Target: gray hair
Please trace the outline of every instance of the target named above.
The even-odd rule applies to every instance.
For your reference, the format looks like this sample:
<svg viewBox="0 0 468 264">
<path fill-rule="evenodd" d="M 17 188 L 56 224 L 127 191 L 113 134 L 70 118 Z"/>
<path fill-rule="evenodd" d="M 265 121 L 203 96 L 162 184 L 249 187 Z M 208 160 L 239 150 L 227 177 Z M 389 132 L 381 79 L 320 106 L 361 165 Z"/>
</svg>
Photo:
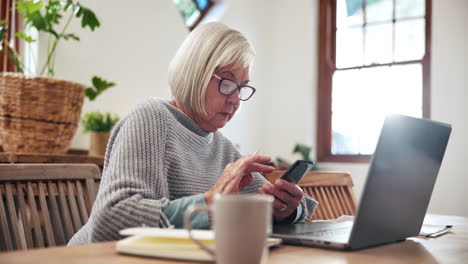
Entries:
<svg viewBox="0 0 468 264">
<path fill-rule="evenodd" d="M 168 76 L 170 89 L 175 100 L 180 104 L 197 113 L 206 114 L 205 107 L 205 95 L 208 84 L 213 74 L 218 69 L 230 65 L 235 69 L 245 68 L 252 65 L 255 51 L 252 45 L 242 33 L 218 22 L 211 22 L 199 26 L 189 34 L 177 51 L 169 66 Z"/>
</svg>

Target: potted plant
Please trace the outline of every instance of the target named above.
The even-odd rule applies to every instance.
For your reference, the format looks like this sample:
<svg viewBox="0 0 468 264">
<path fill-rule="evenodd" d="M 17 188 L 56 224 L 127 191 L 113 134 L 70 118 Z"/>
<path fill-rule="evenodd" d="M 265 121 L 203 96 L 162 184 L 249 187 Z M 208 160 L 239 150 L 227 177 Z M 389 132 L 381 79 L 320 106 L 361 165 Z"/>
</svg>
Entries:
<svg viewBox="0 0 468 264">
<path fill-rule="evenodd" d="M 311 147 L 303 144 L 297 143 L 294 147 L 292 153 L 295 154 L 300 154 L 302 160 L 311 161 L 310 157 Z M 274 164 L 277 170 L 286 170 L 292 164 L 283 158 L 277 156 L 276 160 L 275 164 Z M 318 168 L 317 163 L 314 163 L 313 168 L 310 170 L 318 170 Z"/>
<path fill-rule="evenodd" d="M 90 112 L 85 114 L 82 120 L 84 127 L 85 132 L 90 132 L 90 144 L 89 155 L 104 155 L 111 130 L 114 126 L 119 120 L 119 117 L 114 115 L 114 116 L 109 113 L 94 112 Z"/>
<path fill-rule="evenodd" d="M 55 56 L 58 44 L 64 41 L 79 41 L 79 37 L 73 33 L 68 32 L 68 26 L 73 19 L 78 19 L 83 29 L 89 28 L 91 31 L 100 26 L 100 22 L 91 10 L 72 0 L 51 0 L 45 1 L 28 0 L 16 2 L 16 8 L 23 18 L 25 27 L 31 27 L 48 36 L 48 40 L 46 58 L 43 66 L 38 69 L 39 76 L 31 77 L 16 73 L 1 73 L 0 78 L 0 139 L 6 152 L 43 153 L 62 153 L 66 152 L 78 126 L 86 88 L 81 84 L 64 80 L 54 79 Z M 17 67 L 18 71 L 22 74 L 24 68 L 19 55 L 10 45 L 9 40 L 3 37 L 8 24 L 4 21 L 0 21 L 0 44 L 6 43 L 4 50 Z M 27 42 L 36 41 L 23 32 L 17 31 L 14 35 Z M 95 90 L 100 89 L 94 86 Z"/>
</svg>

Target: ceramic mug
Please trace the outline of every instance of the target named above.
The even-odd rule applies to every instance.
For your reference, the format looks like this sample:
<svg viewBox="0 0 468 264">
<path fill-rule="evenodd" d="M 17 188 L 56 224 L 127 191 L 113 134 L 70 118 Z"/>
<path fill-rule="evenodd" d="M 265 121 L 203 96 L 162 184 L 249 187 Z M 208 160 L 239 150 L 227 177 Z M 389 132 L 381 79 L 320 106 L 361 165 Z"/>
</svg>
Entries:
<svg viewBox="0 0 468 264">
<path fill-rule="evenodd" d="M 257 194 L 239 194 L 235 195 L 216 195 L 213 204 L 208 207 L 199 204 L 192 207 L 187 210 L 184 216 L 184 225 L 193 241 L 215 258 L 217 263 L 224 264 L 236 264 L 240 263 L 249 264 L 257 264 L 266 261 L 267 250 L 266 243 L 268 232 L 271 231 L 273 196 Z M 202 210 L 212 215 L 213 228 L 215 233 L 215 249 L 208 247 L 193 237 L 191 230 L 191 217 Z"/>
</svg>

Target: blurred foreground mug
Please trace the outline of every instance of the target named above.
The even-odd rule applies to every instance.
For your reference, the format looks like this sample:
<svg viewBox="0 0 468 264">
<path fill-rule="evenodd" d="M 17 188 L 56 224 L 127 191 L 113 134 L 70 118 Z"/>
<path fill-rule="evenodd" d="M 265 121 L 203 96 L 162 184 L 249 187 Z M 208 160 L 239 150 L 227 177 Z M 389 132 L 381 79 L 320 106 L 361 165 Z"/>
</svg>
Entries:
<svg viewBox="0 0 468 264">
<path fill-rule="evenodd" d="M 214 204 L 208 207 L 199 204 L 192 207 L 187 210 L 184 216 L 184 226 L 189 232 L 191 239 L 203 249 L 215 257 L 217 263 L 222 264 L 240 263 L 247 264 L 257 264 L 266 261 L 267 250 L 266 245 L 266 241 L 268 233 L 271 229 L 272 205 L 274 198 L 268 195 L 254 194 L 243 195 L 242 193 L 235 195 L 215 195 Z M 210 212 L 212 216 L 213 226 L 215 234 L 215 249 L 208 247 L 193 237 L 191 230 L 191 216 L 200 211 Z"/>
</svg>

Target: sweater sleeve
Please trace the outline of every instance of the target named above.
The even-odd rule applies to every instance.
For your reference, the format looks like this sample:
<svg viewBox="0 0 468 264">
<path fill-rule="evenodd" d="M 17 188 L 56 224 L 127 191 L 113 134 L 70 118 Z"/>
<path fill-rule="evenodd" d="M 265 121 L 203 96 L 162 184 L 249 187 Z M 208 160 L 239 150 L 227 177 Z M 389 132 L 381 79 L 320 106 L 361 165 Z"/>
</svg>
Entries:
<svg viewBox="0 0 468 264">
<path fill-rule="evenodd" d="M 87 243 L 120 239 L 119 230 L 130 227 L 145 226 L 151 226 L 168 227 L 170 223 L 162 211 L 163 207 L 169 203 L 167 182 L 164 173 L 164 155 L 166 128 L 164 113 L 154 106 L 148 106 L 137 109 L 125 119 L 120 122 L 114 130 L 108 145 L 100 188 L 93 208 L 87 230 L 83 231 L 87 233 Z"/>
<path fill-rule="evenodd" d="M 169 204 L 162 208 L 163 213 L 168 217 L 169 221 L 173 224 L 175 228 L 184 228 L 184 215 L 187 209 L 191 206 L 195 204 L 201 204 L 206 205 L 203 193 L 190 196 L 184 197 L 170 201 Z M 197 229 L 205 229 L 209 227 L 209 219 L 208 215 L 204 212 L 199 212 L 193 216 L 191 220 L 191 224 L 192 228 Z"/>
<path fill-rule="evenodd" d="M 298 208 L 296 217 L 295 218 L 294 223 L 300 222 L 304 222 L 309 219 L 310 219 L 319 203 L 305 193 L 304 196 L 299 205 L 300 209 Z M 258 193 L 258 189 L 265 184 L 269 182 L 259 173 L 253 173 L 254 179 L 251 184 L 245 187 L 242 191 L 242 193 Z"/>
</svg>

